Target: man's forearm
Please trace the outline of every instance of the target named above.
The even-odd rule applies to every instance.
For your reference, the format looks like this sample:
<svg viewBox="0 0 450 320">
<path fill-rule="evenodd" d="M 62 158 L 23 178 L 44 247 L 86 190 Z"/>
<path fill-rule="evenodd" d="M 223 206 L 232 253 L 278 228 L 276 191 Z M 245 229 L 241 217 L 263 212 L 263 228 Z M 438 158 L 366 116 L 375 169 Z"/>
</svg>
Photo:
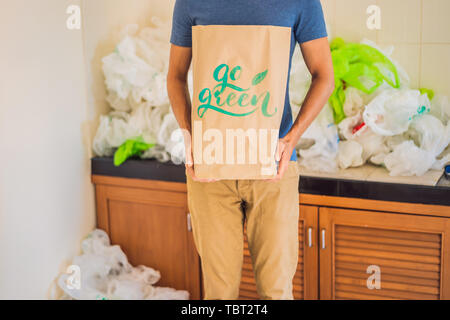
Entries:
<svg viewBox="0 0 450 320">
<path fill-rule="evenodd" d="M 175 116 L 180 128 L 191 132 L 191 105 L 190 96 L 186 79 L 171 78 L 173 79 L 168 79 L 168 93 L 170 102 Z"/>
<path fill-rule="evenodd" d="M 293 144 L 296 145 L 298 141 L 320 112 L 328 100 L 334 89 L 334 79 L 330 79 L 329 77 L 313 77 L 313 79 L 309 90 L 305 98 L 299 113 L 293 125 L 285 138 Z"/>
</svg>

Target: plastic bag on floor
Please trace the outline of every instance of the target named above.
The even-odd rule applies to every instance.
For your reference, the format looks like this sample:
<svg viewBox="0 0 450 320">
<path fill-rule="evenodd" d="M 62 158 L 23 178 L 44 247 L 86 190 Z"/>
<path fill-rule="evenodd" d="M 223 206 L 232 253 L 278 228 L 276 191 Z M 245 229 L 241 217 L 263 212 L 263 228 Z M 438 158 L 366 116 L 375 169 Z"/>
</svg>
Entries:
<svg viewBox="0 0 450 320">
<path fill-rule="evenodd" d="M 313 145 L 307 149 L 299 148 L 300 161 L 299 159 L 300 164 L 310 170 L 324 172 L 334 172 L 338 170 L 336 158 L 338 153 L 338 148 L 339 138 L 336 125 L 334 124 L 332 111 L 329 105 L 325 105 L 318 116 L 302 136 L 302 140 L 309 140 L 314 141 Z"/>
<path fill-rule="evenodd" d="M 398 90 L 390 89 L 382 92 L 367 105 L 363 114 L 364 122 L 376 133 L 380 135 L 389 136 L 397 135 L 407 131 L 410 124 L 414 118 L 430 111 L 430 102 L 426 94 L 422 96 L 418 90 Z"/>
<path fill-rule="evenodd" d="M 72 265 L 77 266 L 81 273 L 79 278 L 81 282 L 79 288 L 71 287 L 68 281 L 68 274 L 61 275 L 58 279 L 58 285 L 68 296 L 74 299 L 125 299 L 129 300 L 142 299 L 188 299 L 190 294 L 186 291 L 180 291 L 168 288 L 160 288 L 152 286 L 160 280 L 160 273 L 154 269 L 144 266 L 140 266 L 133 268 L 129 263 L 126 256 L 118 245 L 111 246 L 108 235 L 103 230 L 94 230 L 82 243 L 82 254 L 73 259 Z"/>
</svg>

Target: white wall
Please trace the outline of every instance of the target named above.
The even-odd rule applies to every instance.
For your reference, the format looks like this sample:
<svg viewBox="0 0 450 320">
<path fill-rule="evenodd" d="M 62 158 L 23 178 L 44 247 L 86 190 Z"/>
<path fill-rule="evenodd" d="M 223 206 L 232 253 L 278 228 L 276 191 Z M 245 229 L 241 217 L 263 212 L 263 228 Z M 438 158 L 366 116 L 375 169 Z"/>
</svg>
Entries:
<svg viewBox="0 0 450 320">
<path fill-rule="evenodd" d="M 0 53 L 0 290 L 0 299 L 42 299 L 51 298 L 55 295 L 53 282 L 59 273 L 64 271 L 73 256 L 79 253 L 80 242 L 95 226 L 95 209 L 94 192 L 90 179 L 90 163 L 92 139 L 96 130 L 98 115 L 106 112 L 108 108 L 104 100 L 105 93 L 101 68 L 101 58 L 112 51 L 118 38 L 118 30 L 130 23 L 137 23 L 143 26 L 149 25 L 152 14 L 168 20 L 171 15 L 174 1 L 150 0 L 0 0 L 0 19 L 4 27 L 0 29 L 0 38 L 2 42 Z M 81 5 L 83 30 L 71 31 L 66 28 L 66 9 L 70 4 Z"/>
<path fill-rule="evenodd" d="M 83 55 L 82 31 L 69 31 L 66 27 L 66 9 L 69 4 L 79 4 L 79 1 L 51 0 L 0 0 L 0 20 L 2 24 L 0 31 L 1 46 L 0 55 L 0 210 L 0 299 L 49 299 L 53 279 L 65 268 L 68 261 L 79 252 L 80 241 L 95 225 L 95 213 L 93 189 L 90 180 L 89 158 L 91 149 L 88 130 L 86 126 L 88 112 L 85 67 Z"/>
</svg>

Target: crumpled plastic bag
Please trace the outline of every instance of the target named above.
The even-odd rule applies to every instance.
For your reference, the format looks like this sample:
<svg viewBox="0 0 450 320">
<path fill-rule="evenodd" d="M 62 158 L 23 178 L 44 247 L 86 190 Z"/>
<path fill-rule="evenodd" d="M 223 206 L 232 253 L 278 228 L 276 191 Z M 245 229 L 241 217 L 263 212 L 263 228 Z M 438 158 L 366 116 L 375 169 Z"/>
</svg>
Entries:
<svg viewBox="0 0 450 320">
<path fill-rule="evenodd" d="M 137 130 L 140 136 L 142 136 L 145 142 L 150 143 L 158 143 L 158 135 L 165 115 L 170 111 L 170 105 L 164 105 L 156 107 L 152 106 L 147 103 L 145 103 L 140 105 L 140 106 L 133 110 L 129 118 L 128 124 Z"/>
<path fill-rule="evenodd" d="M 339 123 L 338 127 L 340 135 L 344 138 L 339 142 L 339 150 L 338 161 L 340 168 L 344 169 L 348 167 L 353 167 L 362 165 L 371 157 L 388 152 L 389 148 L 385 144 L 385 137 L 374 133 L 363 121 L 361 113 L 359 113 L 351 117 L 346 118 Z"/>
<path fill-rule="evenodd" d="M 364 122 L 377 134 L 385 136 L 389 136 L 401 134 L 408 130 L 410 124 L 414 118 L 430 111 L 430 102 L 426 94 L 422 95 L 418 90 L 409 90 L 405 89 L 401 90 L 387 89 L 374 98 L 366 107 L 363 114 Z"/>
<path fill-rule="evenodd" d="M 425 114 L 420 117 L 416 118 L 411 124 L 410 129 L 408 132 L 410 136 L 414 138 L 420 148 L 430 153 L 435 157 L 439 156 L 450 143 L 450 122 L 448 122 L 446 126 L 437 118 L 431 115 Z"/>
<path fill-rule="evenodd" d="M 407 140 L 395 146 L 393 151 L 384 158 L 384 164 L 389 171 L 389 175 L 394 176 L 408 176 L 413 175 L 420 176 L 426 173 L 431 168 L 435 161 L 435 157 L 430 153 L 416 146 L 412 140 Z"/>
<path fill-rule="evenodd" d="M 337 157 L 338 164 L 341 169 L 346 169 L 350 167 L 354 167 L 361 166 L 364 162 L 362 158 L 363 149 L 362 145 L 354 140 L 349 140 L 345 141 L 340 141 L 339 145 L 338 158 Z"/>
<path fill-rule="evenodd" d="M 189 298 L 189 293 L 186 291 L 154 287 L 153 285 L 158 282 L 161 276 L 159 272 L 151 268 L 144 266 L 132 267 L 123 251 L 117 245 L 111 246 L 108 235 L 102 230 L 97 229 L 92 232 L 88 236 L 82 243 L 82 254 L 74 258 L 72 264 L 80 267 L 81 277 L 80 289 L 71 288 L 68 282 L 69 274 L 62 274 L 58 279 L 58 285 L 65 293 L 70 298 L 80 300 L 89 300 L 126 299 L 124 300 L 159 299 L 184 300 Z"/>
<path fill-rule="evenodd" d="M 345 95 L 345 101 L 343 107 L 344 112 L 346 117 L 350 117 L 355 115 L 361 112 L 364 108 L 365 104 L 363 96 L 365 94 L 361 92 L 361 91 L 357 89 L 352 87 L 349 87 L 344 91 Z"/>
<path fill-rule="evenodd" d="M 400 80 L 397 69 L 391 60 L 381 52 L 375 48 L 369 45 L 361 43 L 345 43 L 343 39 L 339 38 L 335 38 L 330 45 L 335 77 L 335 89 L 330 98 L 330 103 L 333 109 L 334 119 L 337 124 L 344 119 L 345 115 L 343 107 L 345 102 L 345 88 L 349 86 L 356 88 L 367 94 L 371 94 L 385 82 L 394 88 L 400 88 Z"/>
<path fill-rule="evenodd" d="M 435 95 L 431 102 L 431 107 L 430 114 L 434 116 L 439 119 L 445 124 L 450 120 L 450 104 L 449 100 L 447 96 L 439 95 L 440 94 L 436 95 Z"/>
<path fill-rule="evenodd" d="M 119 166 L 125 162 L 129 158 L 134 156 L 141 155 L 145 151 L 154 146 L 154 144 L 148 144 L 143 141 L 142 137 L 138 137 L 133 139 L 129 139 L 117 149 L 114 155 L 114 165 Z"/>
<path fill-rule="evenodd" d="M 329 105 L 326 105 L 302 136 L 297 147 L 300 158 L 299 163 L 303 166 L 310 170 L 322 172 L 334 172 L 338 170 L 337 161 L 338 148 L 339 138 L 337 128 L 333 120 L 333 114 Z M 302 149 L 302 140 L 309 140 L 313 141 L 313 145 L 307 149 Z"/>
<path fill-rule="evenodd" d="M 129 25 L 122 32 L 122 39 L 116 46 L 115 51 L 102 59 L 106 86 L 108 91 L 107 100 L 114 109 L 122 111 L 129 111 L 144 102 L 148 103 L 152 106 L 158 106 L 167 104 L 168 100 L 166 86 L 166 75 L 168 68 L 168 60 L 170 29 L 170 23 L 162 21 L 154 16 L 151 22 L 156 26 L 152 28 L 144 28 L 138 33 L 139 26 L 135 25 Z"/>
<path fill-rule="evenodd" d="M 311 75 L 306 65 L 302 55 L 299 46 L 296 46 L 294 52 L 292 59 L 292 63 L 291 67 L 289 85 L 289 94 L 290 102 L 291 106 L 294 111 L 294 115 L 296 116 L 303 102 L 311 84 Z"/>
<path fill-rule="evenodd" d="M 112 156 L 117 148 L 121 145 L 128 139 L 131 137 L 138 136 L 139 132 L 135 127 L 130 126 L 128 122 L 130 118 L 129 114 L 125 112 L 118 112 L 116 111 L 104 116 L 100 116 L 100 123 L 93 141 L 93 149 L 95 154 L 99 156 Z"/>
</svg>

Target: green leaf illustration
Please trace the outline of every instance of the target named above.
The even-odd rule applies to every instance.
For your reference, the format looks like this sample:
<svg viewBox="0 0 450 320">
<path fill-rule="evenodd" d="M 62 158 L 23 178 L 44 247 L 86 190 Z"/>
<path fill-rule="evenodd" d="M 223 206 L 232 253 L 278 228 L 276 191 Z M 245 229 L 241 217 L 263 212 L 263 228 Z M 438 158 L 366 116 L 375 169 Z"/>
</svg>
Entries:
<svg viewBox="0 0 450 320">
<path fill-rule="evenodd" d="M 266 71 L 256 74 L 252 81 L 252 85 L 254 85 L 254 86 L 258 84 L 262 81 L 263 81 L 266 76 L 268 72 L 268 70 L 264 70 Z"/>
</svg>

